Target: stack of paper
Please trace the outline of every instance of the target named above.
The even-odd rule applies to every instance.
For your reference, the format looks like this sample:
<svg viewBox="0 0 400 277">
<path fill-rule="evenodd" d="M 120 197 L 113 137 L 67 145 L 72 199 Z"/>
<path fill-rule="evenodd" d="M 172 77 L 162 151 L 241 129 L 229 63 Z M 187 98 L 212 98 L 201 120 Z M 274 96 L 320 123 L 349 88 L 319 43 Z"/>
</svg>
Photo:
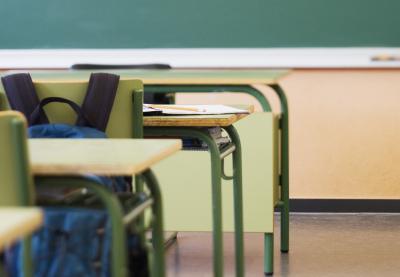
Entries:
<svg viewBox="0 0 400 277">
<path fill-rule="evenodd" d="M 219 127 L 214 127 L 212 128 L 205 128 L 217 145 L 220 148 L 230 143 L 230 138 L 224 134 L 221 128 Z M 195 138 L 183 138 L 183 149 L 186 150 L 208 150 L 208 148 L 207 144 L 199 139 Z"/>
<path fill-rule="evenodd" d="M 147 104 L 143 104 L 143 113 L 146 115 L 163 115 L 161 114 L 170 115 L 208 115 L 229 114 L 246 114 L 250 113 L 246 110 L 238 109 L 233 107 L 222 105 L 167 105 Z"/>
</svg>

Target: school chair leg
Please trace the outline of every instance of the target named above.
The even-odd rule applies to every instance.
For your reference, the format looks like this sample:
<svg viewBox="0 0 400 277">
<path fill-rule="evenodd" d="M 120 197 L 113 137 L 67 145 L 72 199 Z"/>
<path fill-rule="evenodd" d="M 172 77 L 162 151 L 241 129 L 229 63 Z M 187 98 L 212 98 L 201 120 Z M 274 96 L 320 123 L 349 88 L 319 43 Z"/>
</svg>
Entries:
<svg viewBox="0 0 400 277">
<path fill-rule="evenodd" d="M 111 226 L 111 239 L 112 243 L 111 250 L 111 276 L 116 277 L 123 277 L 128 276 L 127 257 L 127 249 L 126 234 L 123 219 L 123 209 L 117 197 L 104 187 L 92 181 L 78 177 L 39 177 L 34 179 L 37 186 L 48 186 L 55 187 L 53 186 L 68 187 L 86 187 L 90 190 L 97 196 L 104 206 L 109 215 Z"/>
<path fill-rule="evenodd" d="M 134 178 L 134 183 L 135 187 L 134 191 L 137 193 L 141 193 L 144 191 L 144 187 L 143 178 L 141 175 L 136 175 Z M 137 223 L 133 222 L 130 224 L 133 226 L 136 224 L 139 228 L 143 230 L 145 225 L 145 221 L 144 214 L 137 219 Z M 140 232 L 138 235 L 139 238 L 142 245 L 145 245 L 147 240 L 145 232 Z M 132 189 L 133 191 L 133 186 Z"/>
<path fill-rule="evenodd" d="M 83 179 L 79 179 L 74 182 L 74 186 L 83 187 L 88 187 L 91 191 L 97 195 L 102 202 L 110 216 L 111 230 L 112 247 L 111 251 L 112 269 L 112 276 L 128 276 L 127 259 L 127 249 L 126 234 L 123 222 L 123 211 L 120 203 L 118 199 L 106 189 L 100 186 L 96 183 Z"/>
<path fill-rule="evenodd" d="M 34 276 L 34 271 L 33 264 L 32 260 L 31 241 L 32 236 L 30 235 L 28 236 L 27 236 L 22 240 L 23 258 L 22 256 L 23 262 L 23 276 L 28 277 Z"/>
<path fill-rule="evenodd" d="M 153 222 L 152 229 L 152 241 L 154 252 L 153 272 L 152 276 L 159 277 L 165 276 L 165 270 L 164 247 L 164 233 L 163 228 L 162 205 L 162 198 L 160 188 L 157 180 L 155 176 L 151 170 L 148 170 L 143 173 L 144 178 L 154 200 L 154 203 L 152 209 Z"/>
<path fill-rule="evenodd" d="M 264 233 L 264 271 L 265 275 L 273 275 L 274 261 L 274 237 L 273 233 Z"/>
<path fill-rule="evenodd" d="M 243 207 L 242 184 L 242 163 L 241 148 L 241 144 L 238 133 L 235 128 L 231 125 L 225 129 L 232 141 L 236 148 L 234 152 L 232 153 L 233 157 L 233 180 L 234 202 L 234 208 L 235 240 L 235 262 L 236 276 L 240 277 L 244 276 L 244 251 L 243 228 Z"/>
</svg>

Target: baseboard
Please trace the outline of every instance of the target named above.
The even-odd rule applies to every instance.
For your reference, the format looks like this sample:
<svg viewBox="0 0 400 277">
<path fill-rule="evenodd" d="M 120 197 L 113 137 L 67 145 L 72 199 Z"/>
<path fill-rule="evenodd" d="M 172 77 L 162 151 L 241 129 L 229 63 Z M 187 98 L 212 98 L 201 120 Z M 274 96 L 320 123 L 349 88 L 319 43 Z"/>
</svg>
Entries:
<svg viewBox="0 0 400 277">
<path fill-rule="evenodd" d="M 329 213 L 395 213 L 400 213 L 400 200 L 392 199 L 323 199 L 290 199 L 290 212 L 299 212 L 310 213 L 314 212 Z"/>
</svg>

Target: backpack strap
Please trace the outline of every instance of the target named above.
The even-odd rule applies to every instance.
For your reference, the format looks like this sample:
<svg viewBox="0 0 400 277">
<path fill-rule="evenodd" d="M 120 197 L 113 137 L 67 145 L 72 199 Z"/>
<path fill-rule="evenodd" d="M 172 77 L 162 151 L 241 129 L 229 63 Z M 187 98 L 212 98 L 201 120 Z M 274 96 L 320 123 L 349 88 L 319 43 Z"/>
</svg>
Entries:
<svg viewBox="0 0 400 277">
<path fill-rule="evenodd" d="M 105 132 L 115 98 L 119 80 L 119 76 L 117 75 L 105 73 L 92 73 L 89 82 L 88 89 L 81 108 L 82 112 L 86 117 L 79 116 L 76 122 L 76 126 L 86 126 L 93 127 L 101 131 Z"/>
<path fill-rule="evenodd" d="M 27 119 L 28 119 L 29 126 L 31 126 L 41 124 L 40 121 L 40 117 L 45 114 L 45 112 L 43 108 L 47 104 L 56 102 L 57 103 L 61 103 L 68 104 L 75 112 L 78 116 L 78 118 L 83 118 L 87 124 L 86 126 L 89 127 L 95 128 L 94 126 L 82 111 L 80 106 L 74 102 L 68 99 L 60 97 L 48 97 L 43 99 L 42 99 Z"/>
<path fill-rule="evenodd" d="M 5 76 L 1 78 L 11 109 L 16 110 L 24 114 L 25 117 L 29 119 L 31 114 L 40 103 L 39 99 L 37 95 L 30 75 L 26 73 L 19 73 Z M 50 123 L 45 113 L 41 113 L 37 119 L 37 124 L 45 124 Z"/>
<path fill-rule="evenodd" d="M 73 64 L 70 68 L 74 70 L 108 70 L 129 69 L 142 69 L 167 70 L 173 68 L 168 64 L 160 64 L 156 63 L 154 64 Z M 170 93 L 172 94 L 156 93 L 146 91 L 143 96 L 143 103 L 162 104 L 173 104 L 174 102 L 173 92 Z"/>
</svg>

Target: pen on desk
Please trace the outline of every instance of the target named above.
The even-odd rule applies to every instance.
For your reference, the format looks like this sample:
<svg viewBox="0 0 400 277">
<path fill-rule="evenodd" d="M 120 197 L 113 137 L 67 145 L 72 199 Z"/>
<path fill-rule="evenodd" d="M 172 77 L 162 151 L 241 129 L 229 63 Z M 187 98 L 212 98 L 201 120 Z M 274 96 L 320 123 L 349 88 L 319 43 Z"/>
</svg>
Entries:
<svg viewBox="0 0 400 277">
<path fill-rule="evenodd" d="M 390 55 L 385 55 L 381 54 L 383 55 L 376 55 L 371 57 L 371 61 L 381 62 L 392 61 L 400 61 L 400 56 Z"/>
<path fill-rule="evenodd" d="M 205 110 L 204 109 L 200 109 L 187 107 L 179 107 L 171 105 L 172 106 L 166 105 L 148 105 L 148 107 L 156 109 L 162 109 L 179 110 L 185 111 L 200 112 L 205 112 Z"/>
</svg>

